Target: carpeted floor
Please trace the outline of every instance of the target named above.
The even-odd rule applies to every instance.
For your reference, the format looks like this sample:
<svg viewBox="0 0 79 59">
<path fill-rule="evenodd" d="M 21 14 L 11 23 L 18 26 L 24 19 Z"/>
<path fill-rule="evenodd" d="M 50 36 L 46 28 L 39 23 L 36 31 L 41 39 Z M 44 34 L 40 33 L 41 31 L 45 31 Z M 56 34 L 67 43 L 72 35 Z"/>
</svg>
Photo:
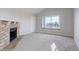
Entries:
<svg viewBox="0 0 79 59">
<path fill-rule="evenodd" d="M 35 33 L 31 33 L 33 34 L 29 34 L 22 37 L 21 40 L 13 50 L 14 51 L 78 51 L 78 49 L 75 43 L 74 39 L 67 37 L 60 36 L 52 35 L 45 34 Z"/>
</svg>

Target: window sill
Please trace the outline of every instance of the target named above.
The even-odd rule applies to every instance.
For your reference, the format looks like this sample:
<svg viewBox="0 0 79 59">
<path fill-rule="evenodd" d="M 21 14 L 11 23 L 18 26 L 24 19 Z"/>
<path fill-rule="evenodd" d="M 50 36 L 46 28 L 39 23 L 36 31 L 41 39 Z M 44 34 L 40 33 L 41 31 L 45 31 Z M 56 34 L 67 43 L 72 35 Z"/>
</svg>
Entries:
<svg viewBox="0 0 79 59">
<path fill-rule="evenodd" d="M 61 30 L 61 28 L 41 28 L 44 29 L 55 30 Z"/>
</svg>

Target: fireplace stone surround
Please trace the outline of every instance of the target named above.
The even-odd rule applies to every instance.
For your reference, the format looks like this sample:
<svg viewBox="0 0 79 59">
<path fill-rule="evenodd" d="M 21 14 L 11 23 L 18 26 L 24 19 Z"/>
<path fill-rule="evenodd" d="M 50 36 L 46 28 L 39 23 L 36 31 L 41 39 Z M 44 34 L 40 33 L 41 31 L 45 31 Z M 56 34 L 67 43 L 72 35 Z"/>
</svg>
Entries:
<svg viewBox="0 0 79 59">
<path fill-rule="evenodd" d="M 20 33 L 19 33 L 19 28 L 20 28 L 19 22 L 15 22 L 15 21 L 0 21 L 0 50 L 1 50 L 12 43 L 11 43 L 15 39 L 18 40 L 19 37 L 20 35 Z M 14 36 L 14 38 L 11 38 L 12 36 Z M 15 32 L 13 33 L 13 32 Z M 14 31 L 13 30 L 14 30 Z M 12 32 L 13 31 L 13 32 Z"/>
</svg>

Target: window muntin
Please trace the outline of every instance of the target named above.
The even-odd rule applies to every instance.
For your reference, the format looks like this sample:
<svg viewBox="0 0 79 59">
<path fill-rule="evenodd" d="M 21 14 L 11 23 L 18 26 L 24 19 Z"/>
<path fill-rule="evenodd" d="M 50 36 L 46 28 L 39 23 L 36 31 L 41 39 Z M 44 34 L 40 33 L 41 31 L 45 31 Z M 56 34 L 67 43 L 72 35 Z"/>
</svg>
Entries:
<svg viewBox="0 0 79 59">
<path fill-rule="evenodd" d="M 59 16 L 45 16 L 43 20 L 44 20 L 42 26 L 43 24 L 43 28 L 51 28 L 56 29 L 60 29 L 60 23 Z"/>
</svg>

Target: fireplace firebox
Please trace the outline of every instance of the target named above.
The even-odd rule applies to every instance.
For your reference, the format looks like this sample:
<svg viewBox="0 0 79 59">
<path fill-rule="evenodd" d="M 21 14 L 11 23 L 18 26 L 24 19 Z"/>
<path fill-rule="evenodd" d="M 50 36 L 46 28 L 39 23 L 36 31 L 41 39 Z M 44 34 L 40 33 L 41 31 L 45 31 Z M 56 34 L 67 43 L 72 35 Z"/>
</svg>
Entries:
<svg viewBox="0 0 79 59">
<path fill-rule="evenodd" d="M 14 40 L 17 36 L 17 28 L 10 28 L 10 42 Z"/>
</svg>

